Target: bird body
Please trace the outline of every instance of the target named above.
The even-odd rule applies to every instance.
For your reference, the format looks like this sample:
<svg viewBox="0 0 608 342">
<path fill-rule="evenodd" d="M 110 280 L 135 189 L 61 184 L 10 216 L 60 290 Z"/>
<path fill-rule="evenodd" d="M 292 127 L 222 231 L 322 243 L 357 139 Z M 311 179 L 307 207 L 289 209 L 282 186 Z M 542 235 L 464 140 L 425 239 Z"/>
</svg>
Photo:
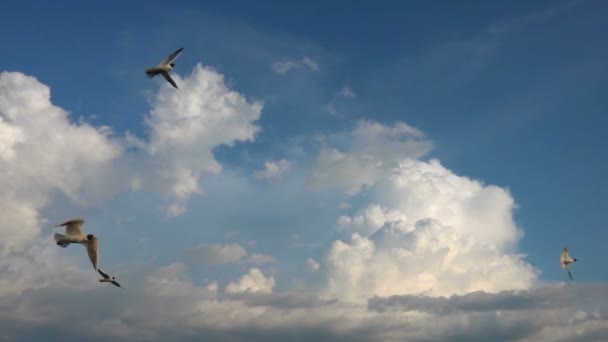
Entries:
<svg viewBox="0 0 608 342">
<path fill-rule="evenodd" d="M 174 62 L 184 49 L 180 48 L 166 58 L 157 65 L 152 67 L 146 68 L 145 72 L 148 78 L 152 78 L 159 74 L 161 74 L 171 85 L 177 89 L 179 89 L 177 85 L 174 81 L 169 74 L 169 71 L 173 70 L 175 64 Z"/>
<path fill-rule="evenodd" d="M 567 246 L 565 246 L 560 256 L 560 264 L 561 268 L 567 270 L 570 279 L 573 280 L 573 278 L 569 269 L 569 265 L 577 261 L 579 261 L 575 258 L 571 258 L 569 254 L 569 252 Z"/>
<path fill-rule="evenodd" d="M 65 248 L 73 243 L 79 243 L 86 247 L 87 253 L 92 264 L 95 270 L 98 270 L 97 262 L 98 258 L 98 243 L 97 239 L 92 233 L 85 236 L 82 232 L 81 226 L 86 222 L 82 219 L 73 219 L 56 225 L 56 227 L 65 227 L 66 234 L 54 234 L 54 238 L 58 246 Z"/>
<path fill-rule="evenodd" d="M 118 287 L 121 287 L 121 285 L 117 282 L 115 277 L 114 276 L 110 276 L 102 271 L 103 270 L 98 269 L 98 273 L 103 277 L 103 279 L 99 279 L 99 282 L 103 283 L 105 282 L 110 283 Z"/>
</svg>

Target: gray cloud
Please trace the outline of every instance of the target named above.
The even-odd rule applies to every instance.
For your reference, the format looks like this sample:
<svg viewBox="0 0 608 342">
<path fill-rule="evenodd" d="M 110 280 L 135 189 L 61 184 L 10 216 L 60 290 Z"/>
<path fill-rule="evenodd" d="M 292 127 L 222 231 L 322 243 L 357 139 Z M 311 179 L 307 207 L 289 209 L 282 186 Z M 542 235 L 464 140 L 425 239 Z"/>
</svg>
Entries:
<svg viewBox="0 0 608 342">
<path fill-rule="evenodd" d="M 593 304 L 597 298 L 608 296 L 608 286 L 604 284 L 571 284 L 569 285 L 560 285 L 544 286 L 529 290 L 515 291 L 501 291 L 497 293 L 488 293 L 484 291 L 478 291 L 462 295 L 453 295 L 449 297 L 435 297 L 411 295 L 398 295 L 387 297 L 374 296 L 368 300 L 368 309 L 377 312 L 382 312 L 394 310 L 401 311 L 418 311 L 438 315 L 445 315 L 459 312 L 517 311 L 521 310 L 556 309 L 577 304 Z"/>
<path fill-rule="evenodd" d="M 270 293 L 235 293 L 233 294 L 226 294 L 225 298 L 233 300 L 238 300 L 242 301 L 249 306 L 254 307 L 260 306 L 271 307 L 279 309 L 288 309 L 309 308 L 333 305 L 338 303 L 338 299 L 322 299 L 318 296 L 310 294 L 286 293 L 280 293 L 276 294 Z"/>
</svg>

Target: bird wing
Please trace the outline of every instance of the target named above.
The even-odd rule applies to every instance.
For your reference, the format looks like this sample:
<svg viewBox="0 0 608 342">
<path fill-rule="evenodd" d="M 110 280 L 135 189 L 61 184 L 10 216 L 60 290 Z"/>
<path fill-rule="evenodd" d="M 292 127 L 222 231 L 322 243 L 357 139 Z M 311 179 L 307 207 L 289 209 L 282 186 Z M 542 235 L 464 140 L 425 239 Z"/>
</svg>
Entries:
<svg viewBox="0 0 608 342">
<path fill-rule="evenodd" d="M 88 240 L 86 245 L 87 251 L 89 258 L 92 263 L 95 270 L 97 271 L 98 269 L 97 263 L 98 261 L 98 242 L 96 237 L 94 237 L 90 240 Z"/>
<path fill-rule="evenodd" d="M 184 48 L 180 48 L 174 52 L 161 62 L 160 64 L 169 64 L 171 63 L 180 55 Z"/>
<path fill-rule="evenodd" d="M 121 286 L 118 282 L 114 281 L 111 281 L 112 284 L 118 287 L 122 287 Z"/>
<path fill-rule="evenodd" d="M 85 222 L 85 220 L 80 218 L 76 218 L 56 225 L 56 227 L 66 226 L 65 227 L 67 236 L 68 235 L 81 235 L 82 233 L 81 227 Z"/>
<path fill-rule="evenodd" d="M 166 80 L 174 87 L 177 89 L 179 89 L 177 85 L 173 79 L 171 77 L 168 72 L 164 71 L 161 72 L 161 73 Z"/>
<path fill-rule="evenodd" d="M 102 271 L 103 270 L 98 269 L 98 271 L 97 269 L 98 273 L 104 277 L 104 279 L 108 279 L 110 278 L 107 274 Z"/>
<path fill-rule="evenodd" d="M 567 269 L 570 280 L 574 281 L 573 280 L 573 278 L 570 271 L 568 270 L 570 269 Z"/>
<path fill-rule="evenodd" d="M 567 247 L 568 246 L 565 246 L 560 256 L 560 263 L 565 263 L 568 259 L 569 261 L 569 253 Z"/>
</svg>

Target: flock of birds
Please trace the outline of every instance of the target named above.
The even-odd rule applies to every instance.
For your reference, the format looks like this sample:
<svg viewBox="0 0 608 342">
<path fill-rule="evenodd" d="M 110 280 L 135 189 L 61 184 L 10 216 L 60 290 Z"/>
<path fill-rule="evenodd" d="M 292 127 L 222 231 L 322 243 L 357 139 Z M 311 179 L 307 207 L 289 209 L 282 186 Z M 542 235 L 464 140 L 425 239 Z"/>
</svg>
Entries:
<svg viewBox="0 0 608 342">
<path fill-rule="evenodd" d="M 78 218 L 67 221 L 55 226 L 58 227 L 65 227 L 65 235 L 61 234 L 55 234 L 54 237 L 57 245 L 64 248 L 73 243 L 79 243 L 86 247 L 88 256 L 95 269 L 103 278 L 98 281 L 110 283 L 118 287 L 121 287 L 114 276 L 108 275 L 98 268 L 98 240 L 92 233 L 85 236 L 82 230 L 82 225 L 86 222 L 82 219 Z M 179 89 L 176 83 L 171 77 L 169 73 L 175 66 L 174 62 L 184 49 L 179 48 L 158 64 L 152 67 L 146 68 L 145 73 L 151 79 L 160 73 L 174 88 Z M 569 265 L 579 260 L 570 257 L 567 246 L 565 246 L 560 256 L 560 266 L 567 271 L 570 279 L 574 280 L 569 269 Z"/>
<path fill-rule="evenodd" d="M 56 225 L 56 227 L 65 227 L 65 234 L 54 234 L 54 238 L 58 246 L 65 248 L 73 243 L 77 243 L 86 247 L 87 253 L 95 271 L 99 273 L 103 278 L 98 281 L 102 282 L 110 283 L 118 287 L 121 287 L 114 276 L 110 276 L 98 268 L 98 241 L 96 236 L 92 234 L 84 235 L 82 230 L 82 226 L 86 221 L 80 218 L 76 218 Z M 146 68 L 145 73 L 151 79 L 160 73 L 174 88 L 179 89 L 176 83 L 169 74 L 175 65 L 174 62 L 184 49 L 182 47 L 171 54 L 157 65 L 152 67 Z"/>
</svg>

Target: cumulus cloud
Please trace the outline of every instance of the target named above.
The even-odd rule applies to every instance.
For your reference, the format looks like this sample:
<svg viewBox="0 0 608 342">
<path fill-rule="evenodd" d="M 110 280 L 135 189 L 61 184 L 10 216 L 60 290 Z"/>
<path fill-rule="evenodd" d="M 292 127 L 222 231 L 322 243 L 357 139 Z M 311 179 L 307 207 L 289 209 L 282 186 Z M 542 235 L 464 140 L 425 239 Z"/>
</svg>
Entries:
<svg viewBox="0 0 608 342">
<path fill-rule="evenodd" d="M 18 72 L 1 72 L 0 77 L 0 185 L 3 190 L 0 195 L 0 213 L 3 218 L 0 224 L 0 231 L 4 237 L 0 242 L 0 256 L 5 256 L 12 252 L 22 251 L 24 246 L 38 235 L 42 223 L 38 211 L 47 204 L 53 193 L 60 192 L 75 203 L 84 204 L 95 200 L 105 192 L 103 186 L 97 183 L 96 179 L 104 174 L 108 165 L 122 153 L 121 146 L 111 138 L 111 132 L 105 127 L 96 128 L 85 123 L 77 124 L 70 122 L 68 112 L 52 104 L 50 97 L 50 89 L 34 78 Z"/>
<path fill-rule="evenodd" d="M 337 184 L 348 195 L 353 195 L 365 189 L 365 197 L 371 202 L 354 214 L 339 216 L 335 227 L 345 237 L 333 242 L 326 258 L 327 280 L 327 293 L 343 300 L 361 302 L 372 296 L 386 296 L 408 294 L 417 295 L 442 296 L 480 291 L 523 290 L 534 284 L 538 271 L 526 262 L 523 255 L 513 253 L 513 247 L 522 234 L 513 219 L 515 203 L 508 190 L 457 175 L 440 164 L 437 160 L 423 161 L 418 159 L 426 153 L 431 145 L 420 131 L 402 122 L 391 126 L 361 120 L 352 131 L 325 137 L 313 170 L 312 185 L 318 187 L 333 187 Z"/>
<path fill-rule="evenodd" d="M 300 60 L 284 61 L 276 62 L 272 63 L 271 67 L 277 74 L 282 75 L 286 74 L 288 71 L 297 69 L 313 71 L 318 71 L 319 69 L 318 63 L 310 57 L 305 56 Z"/>
<path fill-rule="evenodd" d="M 145 119 L 146 125 L 149 129 L 149 140 L 141 143 L 149 156 L 150 168 L 156 171 L 149 183 L 159 184 L 160 190 L 170 202 L 167 207 L 167 213 L 172 216 L 181 215 L 184 211 L 186 202 L 191 195 L 200 193 L 199 180 L 205 174 L 218 174 L 221 170 L 221 166 L 214 157 L 213 148 L 222 145 L 231 146 L 238 142 L 253 141 L 260 128 L 253 123 L 260 118 L 262 106 L 261 102 L 249 101 L 238 93 L 229 89 L 225 84 L 223 76 L 211 69 L 198 64 L 190 75 L 183 79 L 175 74 L 176 81 L 184 85 L 179 92 L 163 84 L 152 103 L 152 109 Z"/>
<path fill-rule="evenodd" d="M 120 281 L 129 285 L 121 293 L 98 283 L 84 257 L 78 261 L 63 259 L 61 248 L 37 242 L 41 226 L 49 223 L 40 210 L 52 205 L 51 197 L 58 193 L 78 205 L 92 205 L 127 186 L 134 191 L 157 191 L 166 201 L 165 210 L 173 216 L 182 213 L 190 196 L 202 192 L 201 177 L 222 171 L 212 152 L 218 146 L 253 140 L 259 128 L 253 124 L 260 116 L 261 105 L 227 89 L 220 74 L 199 65 L 184 80 L 175 75 L 186 90 L 176 92 L 163 83 L 145 120 L 147 138 L 116 139 L 109 128 L 71 122 L 66 111 L 51 104 L 49 88 L 20 73 L 0 73 L 0 183 L 4 190 L 0 195 L 1 233 L 7 238 L 0 240 L 0 338 L 16 339 L 75 340 L 200 340 L 202 336 L 213 340 L 258 341 L 298 339 L 385 341 L 462 340 L 520 340 L 524 341 L 599 340 L 608 333 L 606 283 L 593 286 L 574 284 L 533 288 L 538 272 L 513 250 L 521 234 L 512 217 L 516 204 L 508 190 L 455 174 L 436 160 L 422 161 L 432 144 L 419 130 L 401 122 L 390 125 L 360 120 L 350 131 L 326 135 L 313 165 L 311 185 L 318 188 L 333 188 L 348 196 L 365 193 L 333 218 L 339 238 L 324 252 L 323 271 L 306 275 L 319 281 L 281 278 L 281 273 L 266 275 L 257 267 L 227 282 L 192 279 L 186 264 L 177 262 L 157 268 L 131 268 Z M 277 261 L 272 257 L 247 251 L 237 243 L 195 246 L 190 255 L 210 264 L 251 263 L 258 265 Z M 305 262 L 310 271 L 319 271 L 320 262 L 311 258 Z M 297 282 L 307 293 L 288 288 Z"/>
<path fill-rule="evenodd" d="M 359 120 L 352 131 L 330 135 L 324 137 L 326 142 L 316 159 L 311 182 L 312 188 L 331 186 L 337 186 L 342 189 L 349 195 L 357 194 L 364 186 L 372 186 L 380 180 L 388 177 L 392 168 L 398 165 L 400 159 L 413 158 L 418 158 L 426 154 L 431 149 L 431 142 L 424 139 L 422 132 L 402 122 L 398 122 L 391 126 L 364 120 Z"/>
<path fill-rule="evenodd" d="M 292 164 L 286 159 L 282 159 L 277 161 L 269 161 L 264 163 L 264 169 L 255 172 L 254 176 L 259 179 L 269 180 L 270 179 L 279 177 L 289 170 Z"/>
<path fill-rule="evenodd" d="M 460 235 L 455 229 L 443 225 L 437 220 L 427 219 L 410 224 L 404 221 L 387 221 L 375 233 L 368 237 L 354 233 L 348 243 L 340 240 L 333 243 L 327 259 L 329 293 L 346 300 L 355 301 L 362 301 L 371 296 L 388 296 L 396 294 L 426 294 L 434 296 L 468 293 L 475 290 L 496 291 L 511 289 L 527 289 L 536 278 L 536 270 L 524 261 L 522 255 L 514 255 L 503 252 L 490 245 L 477 241 L 472 237 Z"/>
<path fill-rule="evenodd" d="M 244 275 L 238 282 L 230 282 L 226 287 L 226 293 L 242 293 L 246 292 L 253 293 L 271 293 L 275 285 L 274 277 L 265 277 L 261 270 L 255 268 L 251 268 L 249 273 Z"/>
</svg>

